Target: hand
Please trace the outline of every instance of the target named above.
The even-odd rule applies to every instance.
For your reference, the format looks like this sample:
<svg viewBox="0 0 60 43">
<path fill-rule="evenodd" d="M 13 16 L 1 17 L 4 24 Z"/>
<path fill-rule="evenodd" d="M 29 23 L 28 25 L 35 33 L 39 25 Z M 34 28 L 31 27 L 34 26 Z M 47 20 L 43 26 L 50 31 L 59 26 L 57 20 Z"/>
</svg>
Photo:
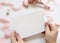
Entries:
<svg viewBox="0 0 60 43">
<path fill-rule="evenodd" d="M 46 43 L 56 43 L 57 37 L 58 32 L 57 27 L 56 25 L 48 23 L 46 23 L 45 25 L 46 29 L 45 27 L 45 32 L 44 36 L 45 36 Z"/>
<path fill-rule="evenodd" d="M 24 42 L 21 37 L 20 37 L 18 33 L 14 32 L 13 31 L 11 38 L 11 43 L 24 43 Z"/>
</svg>

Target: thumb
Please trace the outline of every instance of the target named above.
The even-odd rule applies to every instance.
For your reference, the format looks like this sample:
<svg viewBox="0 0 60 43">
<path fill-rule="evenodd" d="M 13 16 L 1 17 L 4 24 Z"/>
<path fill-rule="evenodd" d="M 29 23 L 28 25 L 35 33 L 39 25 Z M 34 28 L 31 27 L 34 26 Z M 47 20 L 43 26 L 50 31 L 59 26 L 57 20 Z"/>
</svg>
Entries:
<svg viewBox="0 0 60 43">
<path fill-rule="evenodd" d="M 22 39 L 18 33 L 16 33 L 16 38 L 18 42 L 24 43 L 23 39 Z"/>
<path fill-rule="evenodd" d="M 46 22 L 45 27 L 45 32 L 50 32 L 49 26 Z"/>
</svg>

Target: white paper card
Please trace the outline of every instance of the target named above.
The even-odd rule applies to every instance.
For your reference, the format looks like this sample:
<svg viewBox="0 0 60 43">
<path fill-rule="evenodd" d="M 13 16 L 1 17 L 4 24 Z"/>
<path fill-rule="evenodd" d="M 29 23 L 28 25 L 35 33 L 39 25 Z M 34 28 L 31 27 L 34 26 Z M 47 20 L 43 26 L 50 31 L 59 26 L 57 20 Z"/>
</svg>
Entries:
<svg viewBox="0 0 60 43">
<path fill-rule="evenodd" d="M 37 11 L 24 15 L 17 16 L 14 20 L 13 18 L 13 21 L 12 21 L 14 25 L 14 29 L 16 29 L 16 31 L 20 34 L 22 38 L 24 38 L 34 35 L 38 33 L 40 33 L 44 31 L 44 20 L 42 15 L 40 11 Z"/>
</svg>

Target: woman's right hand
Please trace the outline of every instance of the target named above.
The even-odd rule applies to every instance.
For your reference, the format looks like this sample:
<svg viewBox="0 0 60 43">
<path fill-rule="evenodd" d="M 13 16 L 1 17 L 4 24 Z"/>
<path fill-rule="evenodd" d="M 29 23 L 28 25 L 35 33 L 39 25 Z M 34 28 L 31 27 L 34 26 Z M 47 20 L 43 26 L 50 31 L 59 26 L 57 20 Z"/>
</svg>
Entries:
<svg viewBox="0 0 60 43">
<path fill-rule="evenodd" d="M 57 28 L 58 28 L 56 25 L 48 23 L 46 23 L 45 26 L 46 27 L 45 30 L 44 38 L 45 36 L 46 43 L 56 43 L 58 32 Z"/>
</svg>

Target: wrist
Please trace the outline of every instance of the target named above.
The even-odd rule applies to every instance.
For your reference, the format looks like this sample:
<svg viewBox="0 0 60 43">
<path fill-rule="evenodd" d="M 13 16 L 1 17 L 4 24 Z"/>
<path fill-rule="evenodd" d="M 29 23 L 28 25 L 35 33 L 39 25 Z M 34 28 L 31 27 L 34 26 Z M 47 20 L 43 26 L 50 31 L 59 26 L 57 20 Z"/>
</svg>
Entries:
<svg viewBox="0 0 60 43">
<path fill-rule="evenodd" d="M 45 41 L 47 42 L 45 43 L 56 43 L 56 41 L 50 42 Z"/>
<path fill-rule="evenodd" d="M 51 43 L 57 43 L 55 42 L 48 42 Z"/>
</svg>

